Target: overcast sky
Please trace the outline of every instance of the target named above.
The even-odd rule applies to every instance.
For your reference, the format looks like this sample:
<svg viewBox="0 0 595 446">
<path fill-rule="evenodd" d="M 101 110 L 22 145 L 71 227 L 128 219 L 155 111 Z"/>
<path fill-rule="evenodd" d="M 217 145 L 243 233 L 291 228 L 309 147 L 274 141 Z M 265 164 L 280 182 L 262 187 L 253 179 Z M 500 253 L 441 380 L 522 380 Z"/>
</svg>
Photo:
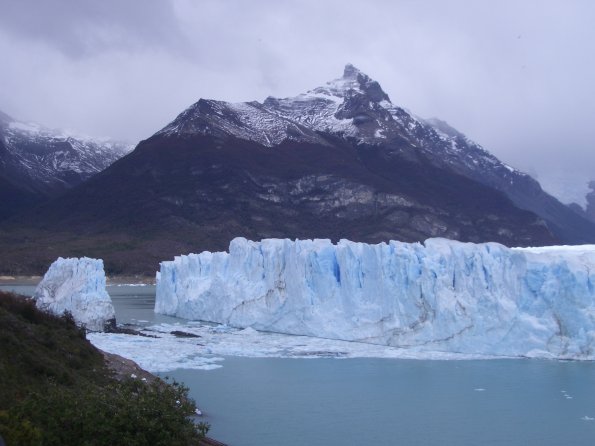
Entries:
<svg viewBox="0 0 595 446">
<path fill-rule="evenodd" d="M 18 119 L 35 121 L 50 127 L 67 128 L 88 134 L 136 141 L 148 137 L 201 97 L 233 101 L 263 100 L 267 96 L 293 96 L 341 75 L 344 65 L 349 61 L 380 83 L 393 102 L 421 116 L 442 118 L 508 163 L 550 183 L 557 177 L 574 187 L 595 175 L 595 2 L 589 0 L 541 1 L 415 0 L 301 0 L 0 0 L 0 110 Z"/>
</svg>

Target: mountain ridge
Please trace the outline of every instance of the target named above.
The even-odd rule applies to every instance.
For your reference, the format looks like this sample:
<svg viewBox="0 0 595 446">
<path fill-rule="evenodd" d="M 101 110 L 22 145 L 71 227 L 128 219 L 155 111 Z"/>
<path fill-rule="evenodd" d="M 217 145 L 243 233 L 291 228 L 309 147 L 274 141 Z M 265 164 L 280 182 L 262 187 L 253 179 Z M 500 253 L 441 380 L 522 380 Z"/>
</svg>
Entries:
<svg viewBox="0 0 595 446">
<path fill-rule="evenodd" d="M 136 149 L 101 173 L 49 203 L 37 207 L 4 225 L 11 240 L 27 238 L 27 242 L 12 250 L 13 257 L 5 268 L 11 272 L 30 270 L 33 264 L 44 265 L 59 255 L 87 255 L 104 258 L 108 272 L 151 273 L 160 260 L 191 251 L 224 250 L 231 239 L 240 235 L 250 239 L 272 238 L 345 238 L 372 243 L 394 239 L 411 242 L 433 237 L 444 237 L 474 242 L 495 241 L 511 246 L 541 245 L 595 241 L 595 227 L 540 189 L 538 182 L 502 162 L 441 120 L 422 120 L 393 103 L 377 82 L 348 64 L 342 77 L 295 97 L 233 104 L 221 101 L 201 99 L 180 113 L 172 122 L 138 145 Z M 545 202 L 545 210 L 533 204 Z"/>
<path fill-rule="evenodd" d="M 213 114 L 220 121 L 234 114 L 234 110 L 244 109 L 245 114 L 235 122 L 248 123 L 250 128 L 260 130 L 261 139 L 230 130 L 235 136 L 253 140 L 272 147 L 286 139 L 306 141 L 304 128 L 368 144 L 401 145 L 401 154 L 411 159 L 416 157 L 411 151 L 422 151 L 435 166 L 445 168 L 503 192 L 520 208 L 533 212 L 545 220 L 553 233 L 561 240 L 568 243 L 595 243 L 595 226 L 584 216 L 578 214 L 543 190 L 539 183 L 529 175 L 502 162 L 492 154 L 444 121 L 436 118 L 421 119 L 401 107 L 392 104 L 389 97 L 378 83 L 351 64 L 346 64 L 342 77 L 294 97 L 282 98 L 268 97 L 262 102 L 233 103 L 201 99 L 181 114 L 173 122 L 184 121 L 188 123 L 195 119 L 188 111 L 202 103 L 217 102 L 217 111 Z M 280 118 L 296 124 L 297 132 L 290 132 L 290 124 L 283 130 L 282 125 L 271 125 L 270 121 Z M 260 113 L 269 112 L 269 120 L 259 117 L 250 116 L 250 108 Z M 171 123 L 158 133 L 176 133 Z M 211 110 L 202 109 L 199 119 Z M 231 109 L 229 113 L 224 112 L 226 108 Z"/>
</svg>

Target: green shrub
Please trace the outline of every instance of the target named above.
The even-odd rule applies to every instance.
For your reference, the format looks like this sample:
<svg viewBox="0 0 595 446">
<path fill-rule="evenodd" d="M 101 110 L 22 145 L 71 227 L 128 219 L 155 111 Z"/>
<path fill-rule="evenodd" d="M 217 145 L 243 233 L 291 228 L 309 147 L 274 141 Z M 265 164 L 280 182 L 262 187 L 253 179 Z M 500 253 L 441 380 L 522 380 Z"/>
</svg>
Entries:
<svg viewBox="0 0 595 446">
<path fill-rule="evenodd" d="M 194 404 L 187 399 L 187 389 L 177 384 L 168 385 L 158 382 L 147 384 L 141 381 L 132 379 L 122 382 L 115 382 L 104 388 L 100 388 L 90 385 L 67 388 L 51 383 L 45 392 L 32 394 L 11 409 L 0 423 L 7 444 L 16 446 L 22 444 L 51 446 L 70 445 L 94 446 L 126 445 L 130 446 L 153 445 L 189 446 L 198 444 L 199 436 L 198 430 L 188 417 L 195 409 Z"/>
<path fill-rule="evenodd" d="M 190 417 L 196 408 L 193 401 L 188 398 L 188 389 L 176 383 L 168 384 L 160 380 L 150 383 L 134 379 L 117 381 L 106 368 L 102 354 L 90 344 L 69 317 L 55 317 L 38 311 L 32 302 L 14 295 L 0 292 L 0 434 L 9 446 L 38 446 L 79 445 L 84 446 L 197 445 L 208 429 L 208 424 L 195 426 Z"/>
</svg>

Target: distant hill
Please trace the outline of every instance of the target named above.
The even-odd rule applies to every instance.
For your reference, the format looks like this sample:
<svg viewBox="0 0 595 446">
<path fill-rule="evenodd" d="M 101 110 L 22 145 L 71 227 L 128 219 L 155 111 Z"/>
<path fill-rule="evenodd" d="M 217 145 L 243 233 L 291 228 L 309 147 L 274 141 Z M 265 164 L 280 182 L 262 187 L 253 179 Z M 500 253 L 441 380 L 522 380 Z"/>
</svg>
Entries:
<svg viewBox="0 0 595 446">
<path fill-rule="evenodd" d="M 113 141 L 106 138 L 95 138 L 73 135 L 66 131 L 48 129 L 38 124 L 18 121 L 0 111 L 0 198 L 4 198 L 0 207 L 0 219 L 6 218 L 19 210 L 54 197 L 79 184 L 107 167 L 133 149 L 131 144 Z"/>
</svg>

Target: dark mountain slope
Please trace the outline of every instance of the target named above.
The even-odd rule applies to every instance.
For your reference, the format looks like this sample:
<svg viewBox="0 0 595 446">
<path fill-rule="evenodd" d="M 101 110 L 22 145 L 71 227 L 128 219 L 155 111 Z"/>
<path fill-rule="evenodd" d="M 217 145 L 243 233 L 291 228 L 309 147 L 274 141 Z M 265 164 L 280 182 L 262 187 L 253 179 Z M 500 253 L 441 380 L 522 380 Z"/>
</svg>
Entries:
<svg viewBox="0 0 595 446">
<path fill-rule="evenodd" d="M 14 184 L 9 180 L 0 176 L 0 221 L 18 212 L 35 205 L 43 201 L 43 198 L 36 194 L 20 187 Z"/>
<path fill-rule="evenodd" d="M 32 254 L 40 266 L 58 256 L 86 254 L 103 257 L 112 272 L 148 272 L 156 270 L 158 261 L 189 251 L 226 249 L 230 240 L 237 236 L 258 239 L 269 237 L 350 239 L 368 242 L 377 242 L 393 239 L 412 241 L 438 236 L 478 242 L 492 240 L 516 245 L 553 243 L 555 239 L 535 215 L 518 209 L 502 194 L 464 177 L 435 167 L 420 154 L 418 159 L 409 160 L 396 153 L 390 154 L 378 147 L 362 144 L 355 146 L 338 140 L 322 145 L 286 141 L 272 150 L 259 144 L 230 137 L 222 139 L 199 135 L 189 138 L 157 135 L 138 146 L 135 152 L 71 192 L 12 221 L 10 235 L 23 234 L 21 227 L 28 221 L 26 242 L 11 250 L 4 264 L 12 263 L 11 272 L 25 271 L 30 261 L 14 262 Z"/>
<path fill-rule="evenodd" d="M 568 206 L 563 204 L 543 190 L 538 182 L 530 176 L 511 167 L 501 162 L 497 158 L 444 122 L 436 119 L 426 120 L 437 131 L 437 135 L 428 135 L 421 143 L 434 164 L 452 170 L 503 192 L 520 208 L 532 211 L 546 221 L 551 231 L 561 240 L 565 243 L 572 244 L 595 243 L 595 225 L 583 216 L 579 216 Z"/>
</svg>

